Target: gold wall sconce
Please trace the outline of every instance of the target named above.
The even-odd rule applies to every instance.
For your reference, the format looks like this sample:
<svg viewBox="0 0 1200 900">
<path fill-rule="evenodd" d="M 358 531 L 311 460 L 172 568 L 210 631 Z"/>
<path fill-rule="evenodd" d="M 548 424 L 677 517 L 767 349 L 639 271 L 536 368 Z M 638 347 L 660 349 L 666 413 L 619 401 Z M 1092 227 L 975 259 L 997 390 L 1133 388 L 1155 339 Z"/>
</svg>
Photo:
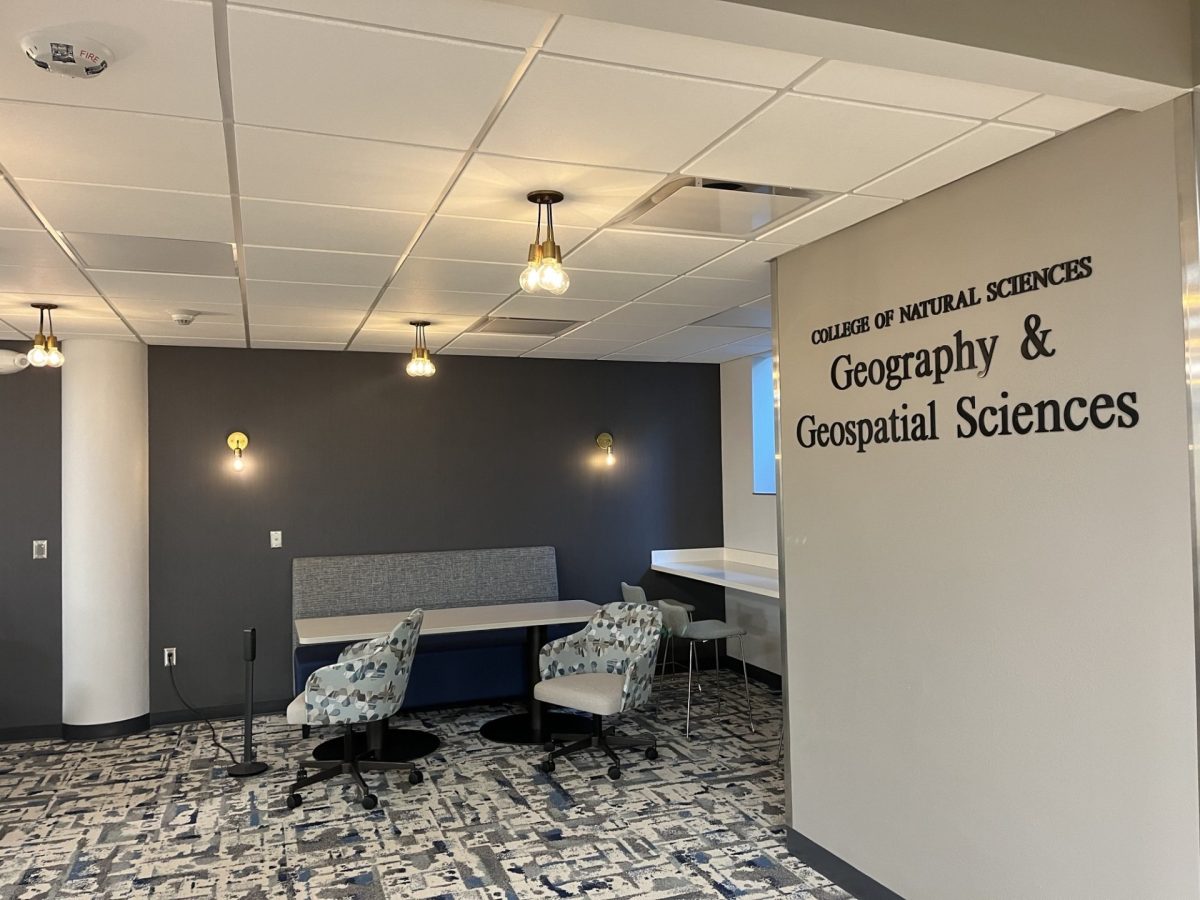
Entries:
<svg viewBox="0 0 1200 900">
<path fill-rule="evenodd" d="M 595 442 L 598 447 L 606 453 L 606 465 L 611 466 L 615 465 L 615 457 L 613 453 L 613 436 L 607 432 L 602 432 L 596 436 Z"/>
<path fill-rule="evenodd" d="M 245 465 L 243 457 L 243 451 L 248 445 L 248 439 L 246 435 L 238 430 L 228 435 L 227 440 L 228 447 L 233 451 L 234 455 L 233 467 L 235 471 L 240 472 L 244 470 Z"/>
</svg>

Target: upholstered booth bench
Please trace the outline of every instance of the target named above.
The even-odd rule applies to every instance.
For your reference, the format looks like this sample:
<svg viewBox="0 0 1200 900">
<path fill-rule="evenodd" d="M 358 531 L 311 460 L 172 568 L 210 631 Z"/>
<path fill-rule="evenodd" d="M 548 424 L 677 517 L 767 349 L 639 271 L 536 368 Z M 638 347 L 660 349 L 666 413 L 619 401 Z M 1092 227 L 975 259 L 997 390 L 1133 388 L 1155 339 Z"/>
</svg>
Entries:
<svg viewBox="0 0 1200 900">
<path fill-rule="evenodd" d="M 292 619 L 404 611 L 416 608 L 432 609 L 559 599 L 555 549 L 544 546 L 534 547 L 330 557 L 296 558 L 293 563 Z M 425 636 L 420 638 L 404 704 L 404 708 L 426 708 L 525 696 L 528 688 L 524 648 L 524 628 Z M 343 644 L 300 645 L 293 630 L 295 692 L 300 694 L 311 671 L 335 661 Z M 550 639 L 578 630 L 579 626 L 551 627 Z"/>
</svg>

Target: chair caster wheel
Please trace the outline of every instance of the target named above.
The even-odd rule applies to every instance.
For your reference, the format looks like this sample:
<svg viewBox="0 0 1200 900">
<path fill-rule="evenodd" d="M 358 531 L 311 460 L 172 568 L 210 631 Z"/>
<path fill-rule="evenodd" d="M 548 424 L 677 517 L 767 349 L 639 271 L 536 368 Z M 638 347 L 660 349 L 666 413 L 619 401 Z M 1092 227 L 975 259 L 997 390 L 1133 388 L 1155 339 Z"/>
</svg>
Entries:
<svg viewBox="0 0 1200 900">
<path fill-rule="evenodd" d="M 372 794 L 365 794 L 360 801 L 363 808 L 367 810 L 373 809 L 378 805 L 378 800 L 376 796 Z"/>
<path fill-rule="evenodd" d="M 607 774 L 610 779 L 616 781 L 621 777 L 621 770 L 619 766 L 613 765 L 608 768 Z"/>
<path fill-rule="evenodd" d="M 408 780 L 411 785 L 417 785 L 423 782 L 424 778 L 423 773 L 418 769 L 415 768 L 410 771 Z"/>
<path fill-rule="evenodd" d="M 645 758 L 652 761 L 657 759 L 659 755 L 657 749 L 652 746 L 645 749 Z"/>
<path fill-rule="evenodd" d="M 299 794 L 292 793 L 287 796 L 286 803 L 288 809 L 294 809 L 300 806 L 302 802 L 302 798 Z"/>
<path fill-rule="evenodd" d="M 543 748 L 547 753 L 551 752 L 555 749 L 555 745 L 553 740 L 548 740 L 544 743 Z"/>
<path fill-rule="evenodd" d="M 297 769 L 296 778 L 298 781 L 303 779 L 307 777 L 307 772 L 305 768 L 301 767 Z"/>
<path fill-rule="evenodd" d="M 552 774 L 555 770 L 555 764 L 553 760 L 547 760 L 537 765 L 538 770 L 545 774 Z"/>
</svg>

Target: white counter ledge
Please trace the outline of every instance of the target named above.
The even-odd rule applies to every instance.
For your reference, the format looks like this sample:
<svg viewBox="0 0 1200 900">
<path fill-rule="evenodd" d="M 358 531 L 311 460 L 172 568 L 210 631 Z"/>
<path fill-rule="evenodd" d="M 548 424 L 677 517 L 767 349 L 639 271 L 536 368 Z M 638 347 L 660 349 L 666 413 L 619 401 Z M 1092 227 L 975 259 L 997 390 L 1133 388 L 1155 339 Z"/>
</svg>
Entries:
<svg viewBox="0 0 1200 900">
<path fill-rule="evenodd" d="M 778 563 L 777 556 L 722 547 L 711 548 L 663 550 L 652 550 L 652 570 L 705 582 L 748 593 L 779 599 Z"/>
</svg>

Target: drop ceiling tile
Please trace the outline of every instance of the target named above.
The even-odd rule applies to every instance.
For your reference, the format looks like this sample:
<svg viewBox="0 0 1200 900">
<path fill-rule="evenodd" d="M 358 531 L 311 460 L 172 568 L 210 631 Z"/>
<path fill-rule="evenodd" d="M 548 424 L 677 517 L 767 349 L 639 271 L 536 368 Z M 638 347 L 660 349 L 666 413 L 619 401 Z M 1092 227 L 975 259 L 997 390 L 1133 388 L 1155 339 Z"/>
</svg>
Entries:
<svg viewBox="0 0 1200 900">
<path fill-rule="evenodd" d="M 466 149 L 472 142 L 524 56 L 519 50 L 250 9 L 233 6 L 229 11 L 230 55 L 236 119 L 245 123 L 443 147 Z"/>
<path fill-rule="evenodd" d="M 12 51 L 0 55 L 0 95 L 44 103 L 135 111 L 220 120 L 221 110 L 217 81 L 212 12 L 207 3 L 163 2 L 156 0 L 105 0 L 102 14 L 70 0 L 5 0 L 4 25 Z M 107 46 L 113 52 L 114 64 L 101 76 L 86 82 L 50 75 L 38 69 L 18 51 L 17 36 L 38 32 L 50 25 L 79 22 L 81 16 L 91 15 L 84 24 L 69 25 L 64 29 L 68 34 L 83 35 Z"/>
<path fill-rule="evenodd" d="M 692 323 L 712 315 L 713 311 L 710 307 L 661 304 L 639 301 L 625 306 L 603 317 L 597 324 L 666 325 L 674 328 Z"/>
<path fill-rule="evenodd" d="M 605 224 L 656 187 L 664 176 L 658 173 L 577 165 L 481 154 L 474 154 L 440 208 L 441 213 L 522 222 L 531 230 L 536 221 L 536 207 L 527 200 L 527 194 L 533 190 L 550 188 L 564 193 L 564 200 L 554 206 L 555 225 L 598 226 Z"/>
<path fill-rule="evenodd" d="M 246 345 L 244 336 L 235 338 L 209 338 L 178 336 L 143 336 L 147 344 L 154 346 L 177 346 L 244 349 Z"/>
<path fill-rule="evenodd" d="M 393 295 L 406 294 L 421 290 L 476 293 L 502 293 L 506 295 L 518 289 L 518 278 L 524 264 L 506 264 L 414 258 L 410 257 L 404 262 L 385 297 L 386 300 Z"/>
<path fill-rule="evenodd" d="M 718 364 L 750 356 L 757 355 L 763 351 L 755 349 L 757 344 L 750 341 L 734 343 L 693 354 L 680 358 L 677 362 L 686 363 L 695 363 Z"/>
<path fill-rule="evenodd" d="M 262 341 L 280 341 L 314 343 L 339 343 L 343 349 L 358 323 L 338 326 L 334 325 L 311 326 L 264 324 L 256 324 L 252 321 L 250 327 L 251 342 L 255 346 L 262 346 Z"/>
<path fill-rule="evenodd" d="M 272 281 L 294 280 L 298 282 L 346 285 L 382 285 L 395 267 L 395 257 L 391 256 L 254 246 L 245 246 L 245 263 L 247 278 Z"/>
<path fill-rule="evenodd" d="M 535 239 L 535 225 L 528 223 L 439 215 L 434 217 L 412 251 L 413 256 L 423 258 L 458 259 L 479 262 L 518 263 L 523 267 L 527 259 L 529 244 Z M 561 226 L 556 221 L 555 238 L 566 254 L 591 233 L 593 229 Z"/>
<path fill-rule="evenodd" d="M 0 339 L 4 340 L 19 341 L 28 340 L 29 336 L 8 326 L 0 319 Z"/>
<path fill-rule="evenodd" d="M 292 350 L 337 352 L 345 349 L 345 342 L 318 342 L 275 340 L 264 340 L 254 338 L 252 342 L 252 348 L 259 350 Z"/>
<path fill-rule="evenodd" d="M 692 325 L 649 340 L 630 348 L 630 353 L 653 353 L 672 354 L 677 358 L 740 340 L 758 336 L 763 332 L 759 329 L 728 327 L 708 327 Z"/>
<path fill-rule="evenodd" d="M 474 325 L 479 317 L 467 316 L 441 315 L 424 310 L 382 310 L 377 308 L 372 314 L 363 330 L 364 334 L 370 333 L 375 341 L 388 339 L 381 333 L 393 335 L 393 339 L 399 341 L 407 341 L 410 348 L 415 332 L 412 321 L 426 321 L 430 323 L 426 328 L 431 346 L 438 337 L 444 342 L 451 336 L 456 336 Z"/>
<path fill-rule="evenodd" d="M 473 348 L 451 345 L 441 350 L 440 355 L 452 356 L 457 355 L 501 357 L 518 357 L 524 355 L 524 351 L 513 349 L 487 348 Z"/>
<path fill-rule="evenodd" d="M 74 316 L 65 310 L 55 310 L 54 325 L 56 335 L 64 340 L 64 351 L 69 361 L 70 347 L 65 341 L 73 337 L 120 337 L 133 336 L 128 327 L 114 314 L 103 316 L 94 315 L 82 316 Z"/>
<path fill-rule="evenodd" d="M 980 83 L 835 60 L 829 60 L 801 81 L 795 90 L 804 93 L 883 104 L 912 109 L 991 119 L 1035 97 L 1035 93 Z"/>
<path fill-rule="evenodd" d="M 328 309 L 312 307 L 293 307 L 264 305 L 250 303 L 248 307 L 248 316 L 252 331 L 257 326 L 290 326 L 295 327 L 341 329 L 344 333 L 341 338 L 344 342 L 349 339 L 351 333 L 362 321 L 366 308 L 358 309 Z"/>
<path fill-rule="evenodd" d="M 587 353 L 590 358 L 595 358 L 626 349 L 636 341 L 628 340 L 588 340 L 576 338 L 572 335 L 553 340 L 530 352 L 530 356 L 551 355 L 560 352 Z"/>
<path fill-rule="evenodd" d="M 317 134 L 309 134 L 239 125 L 236 130 L 240 187 L 243 198 L 261 198 L 425 213 L 431 208 L 462 156 L 461 152 Z"/>
<path fill-rule="evenodd" d="M 471 333 L 460 335 L 451 345 L 454 350 L 494 349 L 501 350 L 514 350 L 520 352 L 525 352 L 533 349 L 547 342 L 549 336 L 535 335 L 515 335 L 491 333 Z"/>
<path fill-rule="evenodd" d="M 94 289 L 75 268 L 22 266 L 0 266 L 0 292 L 45 294 L 84 295 L 96 296 Z"/>
<path fill-rule="evenodd" d="M 94 317 L 106 318 L 113 317 L 113 312 L 101 298 L 94 294 L 90 296 L 66 296 L 51 298 L 34 294 L 2 293 L 0 297 L 0 315 L 6 318 L 12 325 L 27 326 L 31 334 L 37 331 L 38 312 L 29 305 L 36 302 L 55 302 L 58 307 L 53 314 L 53 322 L 56 332 L 60 320 Z"/>
<path fill-rule="evenodd" d="M 74 264 L 44 229 L 36 230 L 0 229 L 0 266 L 31 266 L 61 268 L 73 268 Z"/>
<path fill-rule="evenodd" d="M 141 272 L 89 270 L 89 275 L 110 298 L 126 298 L 140 300 L 151 300 L 177 304 L 214 303 L 224 305 L 241 304 L 241 296 L 237 278 Z"/>
<path fill-rule="evenodd" d="M 231 276 L 235 274 L 233 247 L 228 243 L 223 243 L 83 232 L 65 232 L 64 236 L 87 268 L 198 275 Z"/>
<path fill-rule="evenodd" d="M 758 299 L 762 294 L 763 286 L 760 282 L 686 276 L 675 280 L 647 294 L 637 302 L 711 307 L 711 311 L 737 306 Z"/>
<path fill-rule="evenodd" d="M 231 324 L 241 326 L 244 320 L 243 312 L 240 305 L 198 304 L 184 304 L 145 299 L 109 298 L 113 304 L 122 315 L 131 320 L 154 320 L 165 326 L 168 332 L 180 331 L 198 324 Z M 194 322 L 188 326 L 180 326 L 171 321 L 171 315 L 175 313 L 188 313 L 195 316 Z"/>
<path fill-rule="evenodd" d="M 385 328 L 363 329 L 349 347 L 353 350 L 366 350 L 374 352 L 410 353 L 414 345 L 414 330 L 406 325 L 405 329 L 391 329 Z M 445 345 L 458 336 L 461 332 L 434 333 L 427 331 L 426 340 L 428 349 L 435 354 Z"/>
<path fill-rule="evenodd" d="M 536 358 L 549 359 L 596 360 L 601 358 L 595 351 L 563 350 L 554 349 L 551 344 L 533 350 L 522 354 L 523 358 L 538 359 Z"/>
<path fill-rule="evenodd" d="M 424 0 L 340 0 L 336 7 L 337 18 L 407 30 L 518 47 L 530 46 L 548 19 L 546 13 L 502 3 L 479 0 L 439 0 L 435 4 Z M 256 5 L 322 16 L 332 11 L 327 0 L 258 0 Z"/>
<path fill-rule="evenodd" d="M 108 110 L 0 101 L 0 160 L 17 179 L 30 178 L 222 194 L 230 191 L 222 123 Z M 44 140 L 47 135 L 87 135 L 86 139 Z"/>
<path fill-rule="evenodd" d="M 344 310 L 365 311 L 378 295 L 378 286 L 286 282 L 248 279 L 247 284 L 247 302 L 251 309 L 258 306 L 297 308 L 324 308 L 332 310 Z"/>
<path fill-rule="evenodd" d="M 992 123 L 988 123 L 862 187 L 862 191 L 870 195 L 910 199 L 967 175 L 1055 136 L 1053 131 Z"/>
<path fill-rule="evenodd" d="M 819 61 L 818 57 L 675 33 L 568 15 L 559 21 L 545 46 L 547 51 L 568 56 L 653 69 L 682 74 L 780 88 L 789 84 Z"/>
<path fill-rule="evenodd" d="M 377 309 L 385 311 L 408 310 L 416 309 L 439 315 L 468 317 L 473 320 L 490 312 L 504 301 L 506 294 L 435 291 L 423 289 L 406 289 L 390 290 L 384 295 Z"/>
<path fill-rule="evenodd" d="M 509 300 L 494 313 L 498 316 L 524 318 L 538 318 L 581 321 L 589 321 L 621 307 L 623 303 L 616 301 L 601 301 L 576 299 L 565 295 L 559 297 L 523 294 L 521 293 Z"/>
<path fill-rule="evenodd" d="M 405 250 L 424 218 L 424 214 L 256 199 L 242 199 L 241 204 L 244 240 L 248 244 L 279 247 L 385 254 L 396 258 Z"/>
<path fill-rule="evenodd" d="M 481 146 L 484 151 L 529 158 L 667 172 L 675 170 L 770 97 L 771 91 L 569 59 L 541 57 L 535 60 Z M 546 118 L 546 110 L 553 110 L 553 128 L 530 127 Z M 669 111 L 671 127 L 664 127 L 664 116 Z"/>
<path fill-rule="evenodd" d="M 769 284 L 770 272 L 770 260 L 792 249 L 791 245 L 762 241 L 750 241 L 730 251 L 697 269 L 694 274 L 698 276 L 720 278 L 732 278 Z"/>
<path fill-rule="evenodd" d="M 1002 121 L 1063 131 L 1069 130 L 1113 111 L 1115 107 L 1050 95 L 1043 95 L 1016 109 L 1000 117 Z"/>
<path fill-rule="evenodd" d="M 843 195 L 810 212 L 804 214 L 764 236 L 774 242 L 784 242 L 798 246 L 807 244 L 875 215 L 898 204 L 899 200 L 861 195 Z"/>
<path fill-rule="evenodd" d="M 770 328 L 772 321 L 771 307 L 758 302 L 725 310 L 695 323 L 707 326 L 738 326 L 762 328 Z"/>
<path fill-rule="evenodd" d="M 232 242 L 234 238 L 231 201 L 227 194 L 205 194 L 149 189 L 22 179 L 21 186 L 27 196 L 55 228 L 61 231 L 91 232 L 203 241 Z"/>
<path fill-rule="evenodd" d="M 638 353 L 632 352 L 614 353 L 602 358 L 607 361 L 626 362 L 665 363 L 673 361 L 675 357 L 671 354 Z"/>
<path fill-rule="evenodd" d="M 611 322 L 606 319 L 585 324 L 566 335 L 572 339 L 605 342 L 616 341 L 627 346 L 647 340 L 673 330 L 684 323 L 639 324 L 618 322 Z"/>
<path fill-rule="evenodd" d="M 678 235 L 613 229 L 606 229 L 566 257 L 563 263 L 570 273 L 576 267 L 619 272 L 646 273 L 675 276 L 690 270 L 739 245 L 740 241 L 732 239 Z"/>
<path fill-rule="evenodd" d="M 35 230 L 42 227 L 40 222 L 21 201 L 14 189 L 4 178 L 0 176 L 0 228 L 30 229 Z"/>
<path fill-rule="evenodd" d="M 625 302 L 631 300 L 668 281 L 673 276 L 643 273 L 601 271 L 577 268 L 568 261 L 566 266 L 571 279 L 570 287 L 564 297 L 568 296 L 574 299 Z"/>
<path fill-rule="evenodd" d="M 795 94 L 784 96 L 716 146 L 685 170 L 687 174 L 796 188 L 847 191 L 969 130 L 978 123 L 972 120 Z"/>
<path fill-rule="evenodd" d="M 168 316 L 145 318 L 131 318 L 130 323 L 139 334 L 146 338 L 177 338 L 190 340 L 229 339 L 245 343 L 245 327 L 240 315 L 235 318 L 231 316 L 200 316 L 189 326 L 180 326 L 171 321 Z"/>
</svg>

